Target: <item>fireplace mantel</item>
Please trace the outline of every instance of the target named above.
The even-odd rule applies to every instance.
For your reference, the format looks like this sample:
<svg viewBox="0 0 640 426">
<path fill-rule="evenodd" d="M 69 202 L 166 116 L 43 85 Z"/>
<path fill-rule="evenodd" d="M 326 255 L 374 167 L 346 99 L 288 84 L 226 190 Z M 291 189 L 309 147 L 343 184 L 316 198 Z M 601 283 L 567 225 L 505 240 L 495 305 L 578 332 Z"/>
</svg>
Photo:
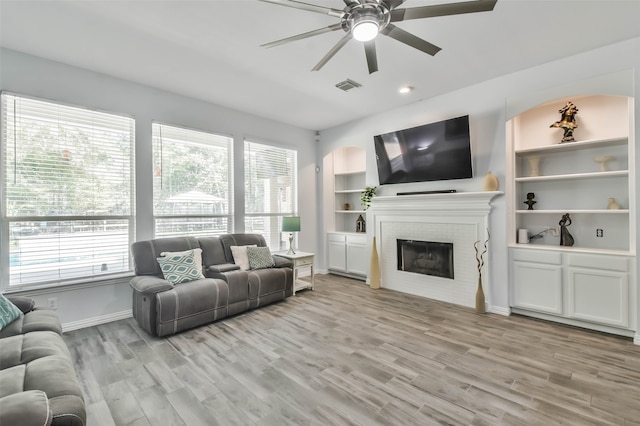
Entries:
<svg viewBox="0 0 640 426">
<path fill-rule="evenodd" d="M 447 193 L 419 194 L 396 196 L 377 196 L 372 199 L 371 208 L 373 212 L 403 211 L 407 212 L 416 211 L 455 211 L 466 210 L 482 212 L 488 212 L 490 209 L 490 201 L 497 196 L 504 193 L 500 191 L 486 191 L 484 192 L 465 192 Z"/>
</svg>

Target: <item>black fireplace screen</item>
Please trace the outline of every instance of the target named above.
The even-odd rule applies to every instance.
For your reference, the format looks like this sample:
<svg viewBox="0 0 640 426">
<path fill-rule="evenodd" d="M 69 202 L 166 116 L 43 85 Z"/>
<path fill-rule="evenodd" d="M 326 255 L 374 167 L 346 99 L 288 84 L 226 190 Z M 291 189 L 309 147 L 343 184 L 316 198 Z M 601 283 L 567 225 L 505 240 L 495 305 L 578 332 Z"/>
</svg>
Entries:
<svg viewBox="0 0 640 426">
<path fill-rule="evenodd" d="M 452 279 L 454 279 L 453 254 L 453 244 L 451 243 L 421 241 L 397 239 L 397 252 L 398 270 Z"/>
</svg>

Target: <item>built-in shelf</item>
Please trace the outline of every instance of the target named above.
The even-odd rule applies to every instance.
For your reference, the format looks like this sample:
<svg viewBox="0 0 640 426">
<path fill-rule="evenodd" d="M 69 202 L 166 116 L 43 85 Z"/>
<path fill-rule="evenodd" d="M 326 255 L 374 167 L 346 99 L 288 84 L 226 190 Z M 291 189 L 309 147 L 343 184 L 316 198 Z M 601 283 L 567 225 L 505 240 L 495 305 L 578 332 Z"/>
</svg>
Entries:
<svg viewBox="0 0 640 426">
<path fill-rule="evenodd" d="M 363 210 L 336 210 L 335 213 L 338 214 L 363 214 L 366 212 Z"/>
<path fill-rule="evenodd" d="M 629 209 L 579 209 L 581 210 L 564 209 L 560 210 L 556 209 L 554 210 L 516 210 L 517 215 L 518 214 L 536 215 L 541 214 L 562 214 L 566 213 L 575 214 L 629 214 Z"/>
<path fill-rule="evenodd" d="M 572 180 L 601 178 L 616 177 L 628 177 L 630 171 L 626 170 L 617 170 L 615 171 L 595 172 L 579 173 L 556 175 L 539 176 L 529 177 L 521 177 L 515 178 L 515 182 L 536 182 L 553 181 Z"/>
<path fill-rule="evenodd" d="M 347 194 L 356 193 L 360 193 L 365 190 L 363 189 L 365 188 L 361 188 L 356 189 L 340 190 L 338 190 L 334 191 L 335 194 Z"/>
<path fill-rule="evenodd" d="M 624 135 L 619 137 L 600 139 L 596 139 L 567 143 L 515 150 L 515 154 L 520 156 L 540 154 L 553 153 L 568 152 L 592 148 L 622 146 L 627 145 L 628 138 Z"/>
</svg>

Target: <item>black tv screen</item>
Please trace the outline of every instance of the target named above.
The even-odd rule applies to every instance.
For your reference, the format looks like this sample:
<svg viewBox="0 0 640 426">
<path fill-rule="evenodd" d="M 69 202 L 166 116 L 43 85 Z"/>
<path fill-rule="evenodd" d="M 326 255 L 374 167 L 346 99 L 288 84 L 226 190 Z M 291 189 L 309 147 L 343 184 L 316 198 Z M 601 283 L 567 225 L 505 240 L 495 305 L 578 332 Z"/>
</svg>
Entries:
<svg viewBox="0 0 640 426">
<path fill-rule="evenodd" d="M 455 118 L 374 136 L 374 141 L 380 185 L 403 183 L 459 179 L 472 178 L 472 164 L 468 116 Z"/>
</svg>

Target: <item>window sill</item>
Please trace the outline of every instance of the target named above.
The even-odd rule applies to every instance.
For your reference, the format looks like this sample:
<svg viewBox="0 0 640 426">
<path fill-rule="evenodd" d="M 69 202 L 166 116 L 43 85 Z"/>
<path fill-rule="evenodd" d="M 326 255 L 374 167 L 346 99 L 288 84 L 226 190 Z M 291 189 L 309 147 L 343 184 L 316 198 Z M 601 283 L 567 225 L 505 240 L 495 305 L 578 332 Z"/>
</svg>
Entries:
<svg viewBox="0 0 640 426">
<path fill-rule="evenodd" d="M 45 294 L 57 293 L 63 291 L 67 291 L 120 284 L 128 281 L 136 275 L 132 271 L 124 273 L 111 275 L 108 277 L 104 277 L 78 280 L 74 281 L 69 281 L 62 283 L 52 283 L 14 286 L 2 290 L 4 295 L 26 295 L 33 296 Z"/>
</svg>

